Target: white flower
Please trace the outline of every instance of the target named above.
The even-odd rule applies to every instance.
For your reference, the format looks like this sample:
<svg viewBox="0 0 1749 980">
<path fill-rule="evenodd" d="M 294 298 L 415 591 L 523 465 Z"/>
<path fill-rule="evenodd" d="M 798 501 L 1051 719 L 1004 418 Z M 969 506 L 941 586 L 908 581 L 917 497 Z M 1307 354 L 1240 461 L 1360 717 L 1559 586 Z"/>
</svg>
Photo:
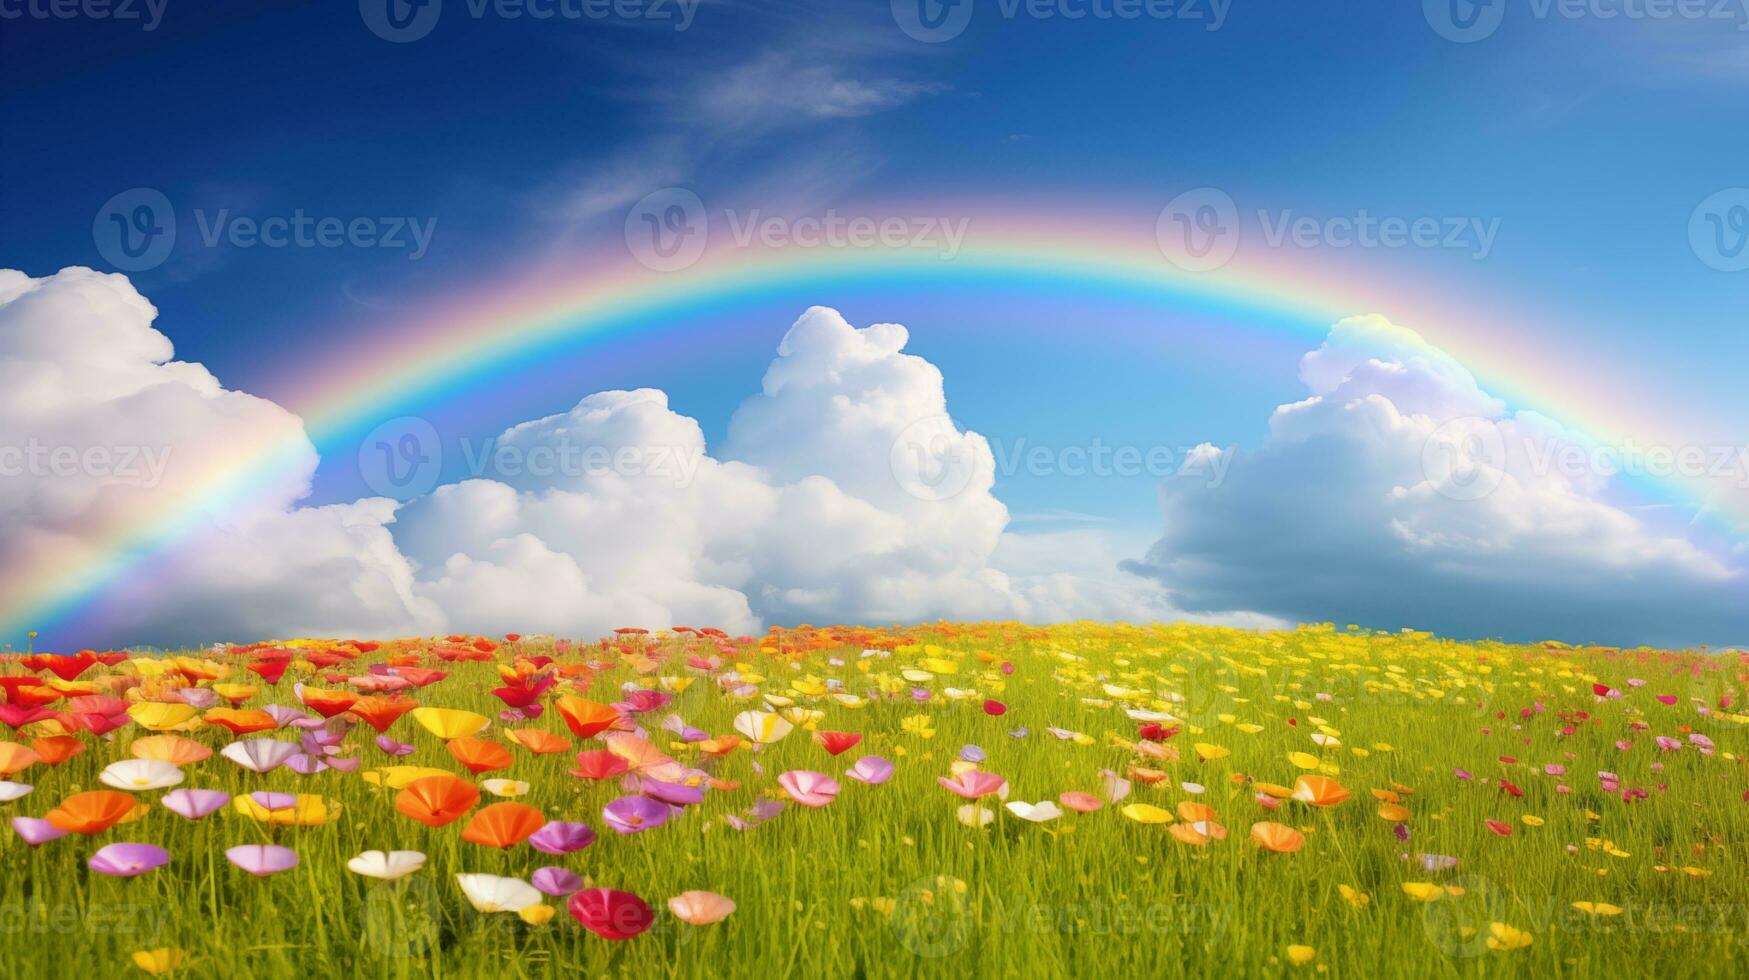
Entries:
<svg viewBox="0 0 1749 980">
<path fill-rule="evenodd" d="M 0 803 L 8 803 L 19 799 L 33 791 L 34 787 L 30 785 L 8 781 L 0 781 Z"/>
<path fill-rule="evenodd" d="M 473 907 L 479 912 L 517 912 L 541 902 L 543 897 L 541 892 L 532 885 L 519 879 L 479 873 L 456 874 L 457 880 Z"/>
<path fill-rule="evenodd" d="M 1041 823 L 1057 819 L 1062 816 L 1062 811 L 1055 803 L 1045 801 L 1034 804 L 1016 801 L 1006 803 L 1006 808 L 1017 817 L 1030 822 Z"/>
<path fill-rule="evenodd" d="M 139 791 L 161 789 L 176 785 L 183 781 L 184 775 L 179 768 L 167 762 L 156 760 L 134 759 L 112 763 L 99 773 L 99 780 L 106 785 L 126 791 Z"/>
<path fill-rule="evenodd" d="M 519 797 L 528 793 L 531 788 L 529 782 L 498 778 L 484 780 L 481 784 L 484 789 L 495 796 L 509 798 Z"/>
<path fill-rule="evenodd" d="M 348 860 L 347 865 L 348 869 L 360 875 L 386 880 L 395 880 L 417 871 L 423 866 L 427 856 L 420 851 L 392 851 L 387 853 L 370 849 Z"/>
</svg>

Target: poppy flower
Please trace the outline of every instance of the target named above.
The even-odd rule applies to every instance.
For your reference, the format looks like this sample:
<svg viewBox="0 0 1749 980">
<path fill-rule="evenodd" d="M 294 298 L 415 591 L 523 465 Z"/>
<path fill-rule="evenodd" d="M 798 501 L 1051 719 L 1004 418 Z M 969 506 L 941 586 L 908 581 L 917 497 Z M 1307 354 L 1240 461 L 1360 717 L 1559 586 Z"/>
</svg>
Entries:
<svg viewBox="0 0 1749 980">
<path fill-rule="evenodd" d="M 132 877 L 160 867 L 169 862 L 169 853 L 162 848 L 154 845 L 141 843 L 114 843 L 101 848 L 88 860 L 88 867 L 95 872 L 116 877 Z"/>
<path fill-rule="evenodd" d="M 392 725 L 403 715 L 418 707 L 416 702 L 403 698 L 393 698 L 374 695 L 360 698 L 350 704 L 347 710 L 352 716 L 369 725 L 378 732 L 385 734 Z"/>
<path fill-rule="evenodd" d="M 326 718 L 330 718 L 348 710 L 360 699 L 359 695 L 351 691 L 330 691 L 298 685 L 296 692 L 302 704 Z"/>
<path fill-rule="evenodd" d="M 885 782 L 893 775 L 895 767 L 892 763 L 878 756 L 863 756 L 845 773 L 848 778 L 870 785 L 877 785 Z"/>
<path fill-rule="evenodd" d="M 476 774 L 508 768 L 514 761 L 510 751 L 501 744 L 465 735 L 449 741 L 445 747 L 450 755 L 471 772 Z"/>
<path fill-rule="evenodd" d="M 501 912 L 517 912 L 540 903 L 542 897 L 540 891 L 528 883 L 519 879 L 479 873 L 456 874 L 457 881 L 474 910 L 486 913 Z"/>
<path fill-rule="evenodd" d="M 147 759 L 133 759 L 112 763 L 98 774 L 99 781 L 108 786 L 134 792 L 167 788 L 181 783 L 185 777 L 179 768 L 167 762 Z"/>
<path fill-rule="evenodd" d="M 706 891 L 687 891 L 669 899 L 667 904 L 671 912 L 682 921 L 695 926 L 701 926 L 719 922 L 735 911 L 736 905 L 733 901 L 721 895 Z"/>
<path fill-rule="evenodd" d="M 32 739 L 32 749 L 42 762 L 50 766 L 57 766 L 86 751 L 87 747 L 83 741 L 73 735 L 56 735 Z"/>
<path fill-rule="evenodd" d="M 544 826 L 547 821 L 538 809 L 521 803 L 505 802 L 490 805 L 476 812 L 462 831 L 461 839 L 468 842 L 496 848 L 508 848 L 526 839 Z"/>
<path fill-rule="evenodd" d="M 1163 824 L 1172 822 L 1174 818 L 1170 812 L 1162 808 L 1149 804 L 1137 802 L 1126 805 L 1120 809 L 1120 813 L 1127 818 L 1136 822 L 1144 824 Z"/>
<path fill-rule="evenodd" d="M 1296 781 L 1291 799 L 1316 807 L 1333 807 L 1345 802 L 1350 796 L 1349 791 L 1334 779 L 1319 775 L 1301 775 Z"/>
<path fill-rule="evenodd" d="M 1058 801 L 1061 805 L 1070 810 L 1080 813 L 1090 813 L 1101 809 L 1104 804 L 1098 797 L 1088 793 L 1077 791 L 1069 791 L 1060 795 Z"/>
<path fill-rule="evenodd" d="M 781 740 L 793 730 L 794 726 L 791 722 L 776 714 L 762 711 L 747 711 L 736 715 L 733 724 L 734 729 L 757 745 L 771 744 Z"/>
<path fill-rule="evenodd" d="M 569 729 L 579 738 L 590 738 L 612 727 L 620 721 L 621 713 L 616 707 L 595 702 L 573 695 L 565 695 L 557 700 L 555 706 Z"/>
<path fill-rule="evenodd" d="M 229 743 L 221 751 L 221 756 L 255 773 L 266 773 L 282 765 L 301 752 L 297 743 L 265 738 L 257 738 Z"/>
<path fill-rule="evenodd" d="M 1047 801 L 1042 801 L 1035 804 L 1018 801 L 1013 801 L 1006 804 L 1006 809 L 1020 819 L 1035 823 L 1042 823 L 1052 821 L 1062 816 L 1062 810 L 1054 803 Z"/>
<path fill-rule="evenodd" d="M 471 736 L 482 730 L 490 723 L 490 719 L 483 715 L 465 710 L 425 706 L 416 708 L 411 713 L 416 722 L 437 737 L 446 741 Z"/>
<path fill-rule="evenodd" d="M 1002 702 L 994 699 L 988 699 L 983 702 L 983 709 L 986 714 L 992 716 L 1000 716 L 1006 713 L 1007 709 L 1006 705 Z"/>
<path fill-rule="evenodd" d="M 34 847 L 64 836 L 70 832 L 60 828 L 46 820 L 28 817 L 14 817 L 10 823 L 14 831 L 26 844 Z"/>
<path fill-rule="evenodd" d="M 383 880 L 396 880 L 418 871 L 426 862 L 426 855 L 420 851 L 400 850 L 387 852 L 370 850 L 348 859 L 346 867 L 354 873 Z"/>
<path fill-rule="evenodd" d="M 1279 823 L 1268 821 L 1261 821 L 1253 824 L 1250 833 L 1251 840 L 1268 851 L 1279 853 L 1293 853 L 1299 851 L 1305 844 L 1305 836 L 1297 830 Z"/>
<path fill-rule="evenodd" d="M 669 805 L 641 796 L 628 796 L 616 800 L 604 806 L 604 817 L 609 827 L 622 834 L 632 834 L 658 826 L 665 822 L 672 811 Z"/>
<path fill-rule="evenodd" d="M 40 758 L 33 749 L 17 743 L 9 742 L 0 742 L 0 775 L 9 776 L 22 771 L 39 762 Z"/>
<path fill-rule="evenodd" d="M 815 741 L 833 756 L 837 756 L 858 744 L 862 739 L 862 735 L 858 733 L 851 733 L 824 731 L 816 731 L 813 736 Z"/>
<path fill-rule="evenodd" d="M 536 729 L 508 729 L 503 733 L 508 737 L 530 751 L 539 754 L 553 754 L 565 752 L 571 747 L 572 742 L 562 736 Z"/>
<path fill-rule="evenodd" d="M 206 745 L 179 735 L 168 734 L 149 736 L 135 740 L 128 748 L 135 759 L 162 761 L 178 767 L 192 765 L 210 758 L 213 753 Z"/>
<path fill-rule="evenodd" d="M 212 813 L 230 801 L 230 794 L 215 790 L 189 789 L 178 789 L 165 794 L 159 801 L 165 808 L 189 820 L 197 820 Z"/>
<path fill-rule="evenodd" d="M 542 892 L 552 897 L 563 897 L 573 894 L 584 886 L 585 882 L 582 877 L 567 869 L 555 866 L 549 866 L 538 869 L 531 877 L 531 884 Z"/>
<path fill-rule="evenodd" d="M 501 778 L 484 780 L 480 784 L 486 791 L 498 797 L 513 798 L 525 795 L 530 791 L 531 787 L 528 782 Z"/>
<path fill-rule="evenodd" d="M 395 808 L 403 815 L 432 827 L 444 826 L 459 818 L 479 801 L 479 791 L 472 783 L 453 776 L 424 776 L 409 783 L 396 797 Z"/>
<path fill-rule="evenodd" d="M 604 780 L 617 777 L 629 771 L 629 763 L 622 757 L 606 750 L 585 750 L 576 756 L 576 768 L 571 770 L 571 774 L 583 779 Z"/>
<path fill-rule="evenodd" d="M 244 735 L 276 729 L 280 725 L 268 712 L 260 710 L 238 710 L 230 708 L 215 708 L 206 712 L 202 719 L 206 722 L 226 728 L 234 735 Z"/>
<path fill-rule="evenodd" d="M 130 959 L 136 967 L 151 976 L 160 976 L 178 969 L 187 961 L 187 956 L 182 950 L 166 947 L 147 950 L 140 950 L 132 953 Z"/>
<path fill-rule="evenodd" d="M 94 835 L 135 816 L 137 806 L 141 806 L 130 794 L 108 790 L 78 792 L 67 797 L 54 809 L 45 815 L 45 819 L 58 829 L 69 832 Z"/>
<path fill-rule="evenodd" d="M 546 824 L 530 836 L 527 842 L 537 850 L 550 855 L 562 855 L 586 848 L 596 840 L 596 833 L 588 826 L 581 823 L 554 821 Z"/>
<path fill-rule="evenodd" d="M 33 792 L 34 786 L 5 780 L 0 780 L 0 804 L 13 802 Z"/>
<path fill-rule="evenodd" d="M 128 707 L 127 714 L 140 726 L 156 732 L 187 730 L 200 724 L 195 706 L 182 702 L 141 702 Z"/>
<path fill-rule="evenodd" d="M 840 792 L 840 785 L 834 780 L 822 773 L 802 770 L 785 772 L 778 777 L 778 783 L 793 801 L 811 808 L 819 808 L 830 804 Z"/>
<path fill-rule="evenodd" d="M 292 849 L 277 845 L 250 844 L 231 847 L 224 852 L 228 860 L 235 866 L 256 877 L 264 877 L 293 868 L 299 863 L 298 855 Z"/>
<path fill-rule="evenodd" d="M 957 795 L 969 800 L 975 799 L 994 793 L 1005 793 L 1008 785 L 1004 777 L 974 769 L 970 769 L 957 774 L 954 778 L 938 777 L 937 783 Z"/>
<path fill-rule="evenodd" d="M 653 912 L 643 900 L 632 893 L 602 888 L 593 888 L 580 891 L 573 895 L 568 905 L 569 913 L 586 928 L 605 939 L 620 940 L 635 937 L 649 928 L 654 918 Z"/>
</svg>

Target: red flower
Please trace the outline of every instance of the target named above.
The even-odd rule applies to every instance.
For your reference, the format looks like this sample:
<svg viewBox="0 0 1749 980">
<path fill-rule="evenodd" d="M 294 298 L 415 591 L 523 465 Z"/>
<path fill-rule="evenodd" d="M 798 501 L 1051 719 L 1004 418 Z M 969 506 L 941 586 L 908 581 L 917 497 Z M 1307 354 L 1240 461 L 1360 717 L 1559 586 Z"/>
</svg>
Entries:
<svg viewBox="0 0 1749 980">
<path fill-rule="evenodd" d="M 983 708 L 987 715 L 998 716 L 1002 715 L 1006 712 L 1007 708 L 1005 704 L 999 701 L 992 699 L 988 699 L 983 704 Z"/>
<path fill-rule="evenodd" d="M 814 733 L 814 740 L 832 755 L 837 756 L 858 744 L 862 739 L 862 735 L 858 733 L 852 733 L 824 731 Z"/>
<path fill-rule="evenodd" d="M 618 940 L 632 938 L 647 930 L 653 921 L 653 912 L 642 899 L 632 893 L 602 888 L 590 888 L 578 892 L 569 900 L 569 912 L 586 928 L 605 939 Z"/>
</svg>

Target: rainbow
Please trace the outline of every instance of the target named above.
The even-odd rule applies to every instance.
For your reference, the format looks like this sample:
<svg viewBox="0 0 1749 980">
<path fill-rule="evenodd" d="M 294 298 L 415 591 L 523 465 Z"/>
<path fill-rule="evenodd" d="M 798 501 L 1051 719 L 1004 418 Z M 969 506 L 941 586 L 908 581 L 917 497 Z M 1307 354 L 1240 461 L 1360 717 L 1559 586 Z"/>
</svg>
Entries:
<svg viewBox="0 0 1749 980">
<path fill-rule="evenodd" d="M 1513 404 L 1560 419 L 1599 443 L 1657 439 L 1648 418 L 1666 419 L 1665 432 L 1682 431 L 1676 406 L 1648 409 L 1644 401 L 1623 398 L 1569 351 L 1539 347 L 1513 318 L 1469 300 L 1462 315 L 1436 309 L 1438 293 L 1411 283 L 1384 284 L 1301 262 L 1233 263 L 1215 273 L 1184 273 L 1164 260 L 1149 226 L 1076 214 L 970 218 L 966 240 L 951 261 L 935 251 L 910 249 L 754 248 L 719 243 L 685 271 L 657 273 L 630 260 L 624 247 L 578 260 L 550 260 L 536 269 L 457 296 L 437 297 L 429 311 L 389 326 L 372 325 L 367 344 L 338 353 L 331 362 L 300 365 L 296 382 L 280 402 L 304 419 L 309 440 L 324 453 L 346 444 L 386 419 L 476 395 L 556 356 L 678 330 L 688 321 L 794 296 L 829 306 L 845 291 L 949 291 L 973 295 L 1084 297 L 1137 302 L 1216 317 L 1234 329 L 1286 336 L 1314 347 L 1341 317 L 1377 311 L 1414 328 L 1469 366 L 1486 388 Z M 53 565 L 0 569 L 0 639 L 19 640 L 32 629 L 70 640 L 81 613 L 215 516 L 237 509 L 305 450 L 303 439 L 253 446 L 200 477 L 201 491 L 170 503 L 154 520 L 108 529 L 93 548 Z M 964 213 L 913 207 L 876 213 Z"/>
</svg>

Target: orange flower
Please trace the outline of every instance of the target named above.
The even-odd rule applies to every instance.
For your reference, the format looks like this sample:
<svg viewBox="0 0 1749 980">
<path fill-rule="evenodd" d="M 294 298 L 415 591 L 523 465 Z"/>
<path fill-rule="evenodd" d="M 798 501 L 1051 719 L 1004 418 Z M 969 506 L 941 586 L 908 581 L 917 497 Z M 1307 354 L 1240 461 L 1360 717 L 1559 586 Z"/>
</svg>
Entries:
<svg viewBox="0 0 1749 980">
<path fill-rule="evenodd" d="M 1330 777 L 1315 775 L 1302 775 L 1296 781 L 1292 798 L 1297 801 L 1316 807 L 1330 807 L 1338 805 L 1349 799 L 1349 791 L 1338 782 Z"/>
<path fill-rule="evenodd" d="M 348 709 L 353 715 L 374 728 L 380 733 L 385 733 L 399 717 L 419 706 L 416 702 L 409 699 L 378 696 L 369 696 L 357 699 Z"/>
<path fill-rule="evenodd" d="M 1261 821 L 1253 824 L 1250 833 L 1251 839 L 1260 846 L 1270 851 L 1278 853 L 1293 853 L 1298 851 L 1305 845 L 1305 838 L 1303 834 L 1292 828 L 1276 822 Z"/>
<path fill-rule="evenodd" d="M 541 828 L 547 821 L 539 810 L 529 805 L 511 802 L 489 805 L 476 813 L 460 835 L 464 841 L 497 848 L 507 848 L 519 843 Z"/>
<path fill-rule="evenodd" d="M 465 767 L 476 774 L 508 768 L 514 762 L 510 751 L 501 744 L 470 736 L 449 741 L 446 747 L 450 754 Z"/>
<path fill-rule="evenodd" d="M 235 735 L 243 735 L 277 728 L 277 722 L 263 710 L 240 710 L 232 708 L 214 708 L 205 713 L 204 719 L 207 723 L 220 726 L 229 730 Z"/>
<path fill-rule="evenodd" d="M 574 695 L 567 695 L 558 699 L 556 707 L 570 729 L 578 738 L 590 738 L 613 726 L 620 718 L 619 710 L 609 705 L 600 704 Z"/>
<path fill-rule="evenodd" d="M 10 776 L 26 769 L 40 761 L 39 755 L 30 748 L 20 744 L 11 742 L 0 742 L 0 775 Z"/>
<path fill-rule="evenodd" d="M 454 776 L 443 775 L 423 777 L 410 783 L 396 796 L 396 810 L 405 816 L 432 827 L 444 826 L 454 821 L 477 803 L 480 797 L 479 791 L 472 783 Z"/>
<path fill-rule="evenodd" d="M 562 753 L 569 750 L 571 746 L 570 740 L 558 735 L 538 729 L 506 729 L 505 734 L 510 738 L 536 754 L 551 754 Z"/>
<path fill-rule="evenodd" d="M 32 747 L 39 759 L 49 766 L 56 766 L 86 751 L 87 747 L 82 741 L 72 735 L 58 735 L 33 739 Z"/>
<path fill-rule="evenodd" d="M 46 814 L 45 819 L 57 829 L 89 835 L 97 834 L 134 815 L 137 801 L 129 793 L 107 790 L 99 790 L 73 794 L 62 801 L 60 805 Z"/>
<path fill-rule="evenodd" d="M 335 691 L 304 687 L 299 691 L 301 699 L 305 705 L 320 714 L 325 718 L 331 718 L 351 708 L 355 702 L 359 700 L 359 695 L 350 691 Z"/>
<path fill-rule="evenodd" d="M 172 734 L 165 734 L 136 739 L 129 748 L 133 756 L 139 759 L 164 761 L 180 767 L 203 761 L 212 756 L 212 749 L 192 739 Z"/>
</svg>

